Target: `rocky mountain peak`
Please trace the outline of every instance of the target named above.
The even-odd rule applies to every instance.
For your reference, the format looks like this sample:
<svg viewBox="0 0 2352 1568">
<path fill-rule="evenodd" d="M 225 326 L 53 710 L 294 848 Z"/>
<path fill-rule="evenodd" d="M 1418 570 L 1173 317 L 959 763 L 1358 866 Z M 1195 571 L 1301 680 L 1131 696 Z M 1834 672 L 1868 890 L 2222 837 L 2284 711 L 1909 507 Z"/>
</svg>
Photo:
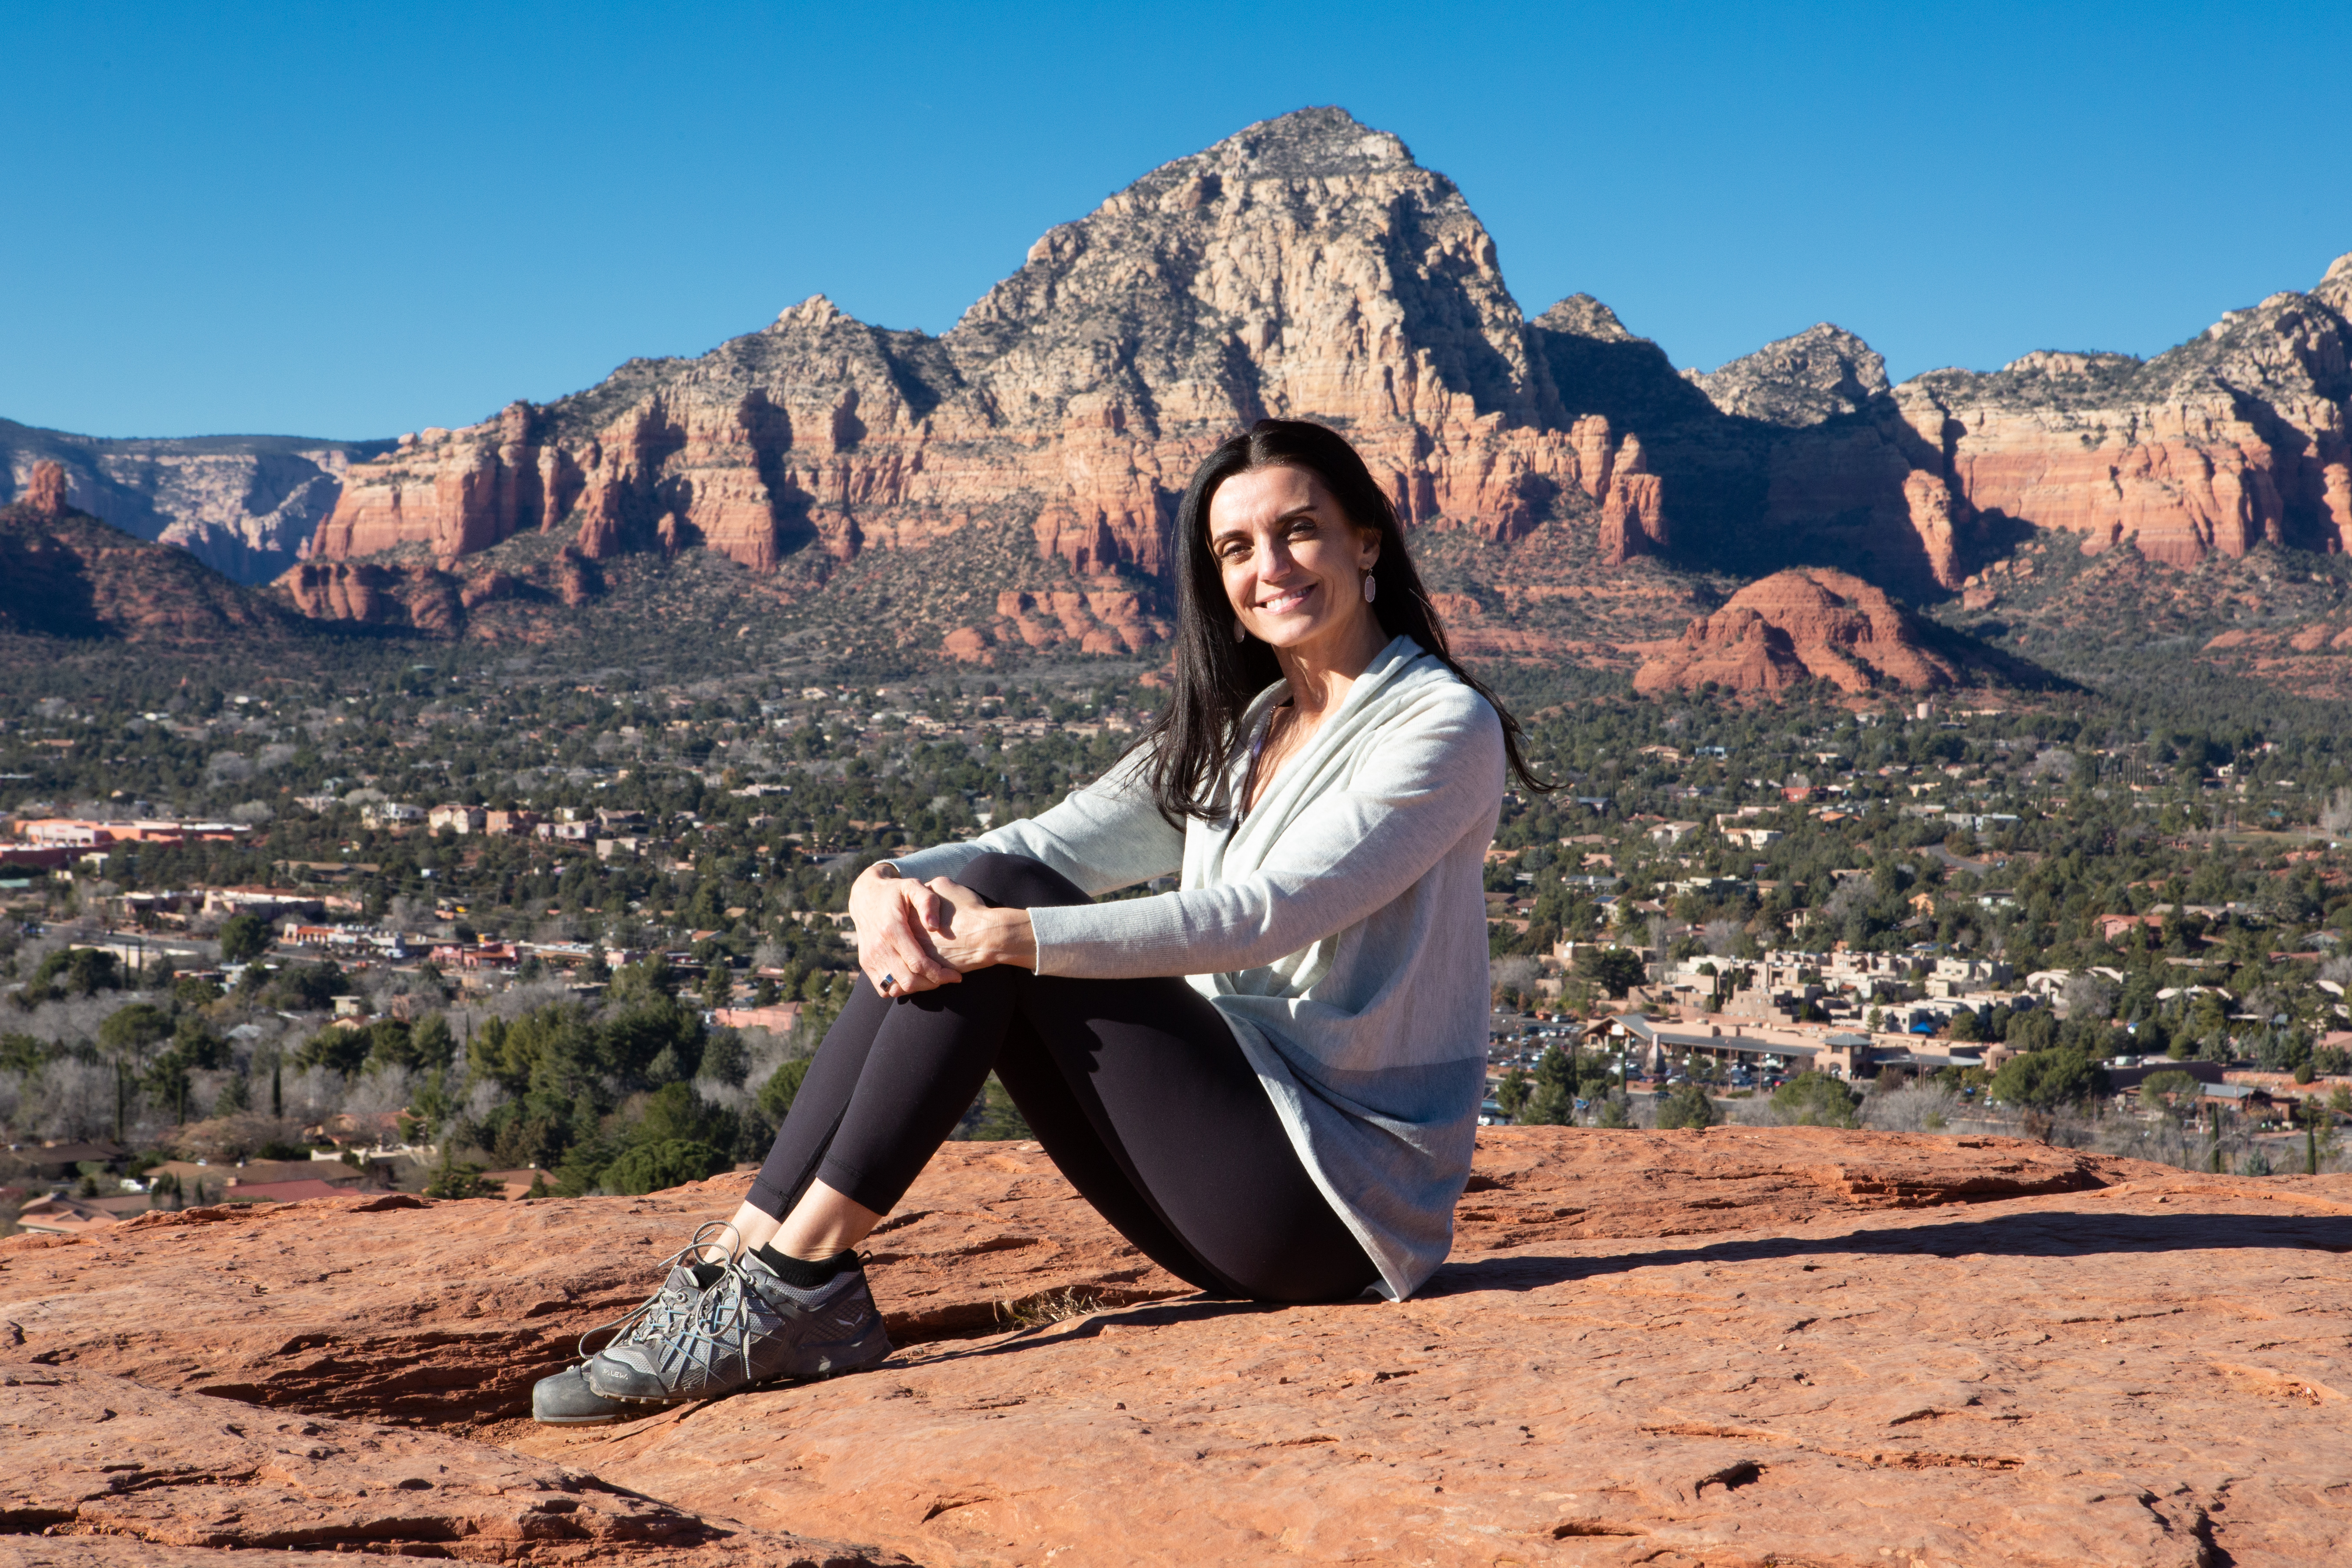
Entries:
<svg viewBox="0 0 2352 1568">
<path fill-rule="evenodd" d="M 845 313 L 824 293 L 816 293 L 780 312 L 775 324 L 779 327 L 822 328 L 844 317 Z"/>
<path fill-rule="evenodd" d="M 1685 373 L 1723 413 L 1786 426 L 1809 426 L 1860 410 L 1870 398 L 1891 389 L 1882 357 L 1858 336 L 1825 321 L 1706 373 Z"/>
<path fill-rule="evenodd" d="M 1626 329 L 1612 309 L 1591 295 L 1580 292 L 1559 300 L 1537 319 L 1535 324 L 1549 330 L 1611 342 L 1644 342 Z"/>
<path fill-rule="evenodd" d="M 995 382 L 1000 410 L 1056 412 L 1076 396 L 1108 396 L 1149 432 L 1165 433 L 1171 421 L 1223 426 L 1265 414 L 1432 421 L 1459 404 L 1465 414 L 1534 417 L 1523 319 L 1502 278 L 1494 243 L 1450 179 L 1417 165 L 1400 138 L 1367 128 L 1341 109 L 1321 107 L 1256 123 L 1203 151 L 1150 172 L 1083 218 L 1047 230 L 1018 269 L 978 300 L 943 341 L 964 380 Z"/>
<path fill-rule="evenodd" d="M 2340 316 L 2352 318 L 2352 251 L 2337 258 L 2330 266 L 2319 284 L 2312 290 L 2313 295 Z"/>
<path fill-rule="evenodd" d="M 1309 107 L 1251 125 L 1178 163 L 1205 165 L 1252 177 L 1292 180 L 1349 178 L 1413 166 L 1412 156 L 1403 141 L 1392 133 L 1365 126 L 1341 107 Z"/>
</svg>

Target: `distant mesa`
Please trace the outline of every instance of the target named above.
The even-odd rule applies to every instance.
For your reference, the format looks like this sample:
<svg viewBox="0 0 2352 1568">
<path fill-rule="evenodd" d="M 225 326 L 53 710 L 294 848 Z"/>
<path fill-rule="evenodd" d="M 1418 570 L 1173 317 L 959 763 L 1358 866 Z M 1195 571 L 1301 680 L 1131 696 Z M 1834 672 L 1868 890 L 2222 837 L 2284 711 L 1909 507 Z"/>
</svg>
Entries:
<svg viewBox="0 0 2352 1568">
<path fill-rule="evenodd" d="M 1937 689 L 1958 684 L 1962 674 L 1952 661 L 1923 647 L 1919 625 L 1880 589 L 1848 574 L 1821 567 L 1782 571 L 1742 589 L 1713 615 L 1694 620 L 1680 641 L 1654 649 L 1634 678 L 1637 691 L 1690 691 L 1712 683 L 1727 691 L 1773 693 L 1818 679 L 1853 695 L 1888 687 L 1911 691 Z"/>
</svg>

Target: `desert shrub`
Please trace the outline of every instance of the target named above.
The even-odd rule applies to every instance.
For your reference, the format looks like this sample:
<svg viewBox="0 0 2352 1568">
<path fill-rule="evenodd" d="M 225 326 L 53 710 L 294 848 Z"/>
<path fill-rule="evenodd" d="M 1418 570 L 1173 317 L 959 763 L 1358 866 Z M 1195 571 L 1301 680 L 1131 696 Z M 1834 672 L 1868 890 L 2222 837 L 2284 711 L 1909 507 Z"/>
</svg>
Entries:
<svg viewBox="0 0 2352 1568">
<path fill-rule="evenodd" d="M 1775 1116 L 1785 1125 L 1818 1125 L 1851 1128 L 1857 1125 L 1856 1110 L 1859 1098 L 1843 1082 L 1825 1074 L 1809 1071 L 1797 1075 L 1774 1091 L 1771 1101 Z"/>
<path fill-rule="evenodd" d="M 1933 1132 L 1944 1130 L 1961 1110 L 1962 1103 L 1957 1091 L 1943 1084 L 1931 1082 L 1914 1082 L 1883 1094 L 1874 1094 L 1861 1106 L 1861 1121 L 1873 1129 L 1895 1131 Z"/>
</svg>

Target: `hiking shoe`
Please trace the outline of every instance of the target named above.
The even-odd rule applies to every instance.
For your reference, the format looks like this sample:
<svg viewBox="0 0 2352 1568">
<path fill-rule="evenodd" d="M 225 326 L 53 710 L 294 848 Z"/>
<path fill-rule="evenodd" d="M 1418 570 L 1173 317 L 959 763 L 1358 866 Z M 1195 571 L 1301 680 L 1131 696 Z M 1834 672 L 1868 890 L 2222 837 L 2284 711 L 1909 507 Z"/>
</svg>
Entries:
<svg viewBox="0 0 2352 1568">
<path fill-rule="evenodd" d="M 537 1423 L 554 1425 L 607 1424 L 637 1418 L 645 1413 L 635 1406 L 603 1398 L 588 1387 L 583 1376 L 583 1367 L 575 1365 L 541 1380 L 533 1386 L 532 1416 Z"/>
<path fill-rule="evenodd" d="M 589 1331 L 580 1342 L 583 1356 L 587 1341 L 610 1331 L 617 1342 L 639 1336 L 658 1338 L 678 1332 L 691 1323 L 702 1293 L 726 1273 L 726 1265 L 704 1260 L 707 1249 L 722 1247 L 733 1229 L 727 1222 L 709 1222 L 698 1227 L 689 1244 L 662 1261 L 669 1266 L 662 1284 L 647 1300 L 614 1323 Z M 551 1425 L 604 1424 L 633 1418 L 642 1412 L 596 1394 L 585 1383 L 580 1364 L 538 1381 L 532 1391 L 533 1420 Z"/>
<path fill-rule="evenodd" d="M 864 1369 L 887 1357 L 892 1348 L 860 1265 L 854 1264 L 815 1288 L 803 1289 L 786 1284 L 755 1255 L 747 1254 L 727 1266 L 724 1277 L 701 1292 L 688 1322 L 665 1334 L 638 1330 L 590 1359 L 583 1371 L 587 1388 L 600 1398 L 631 1404 L 668 1404 L 716 1396 L 780 1380 L 824 1377 Z"/>
</svg>

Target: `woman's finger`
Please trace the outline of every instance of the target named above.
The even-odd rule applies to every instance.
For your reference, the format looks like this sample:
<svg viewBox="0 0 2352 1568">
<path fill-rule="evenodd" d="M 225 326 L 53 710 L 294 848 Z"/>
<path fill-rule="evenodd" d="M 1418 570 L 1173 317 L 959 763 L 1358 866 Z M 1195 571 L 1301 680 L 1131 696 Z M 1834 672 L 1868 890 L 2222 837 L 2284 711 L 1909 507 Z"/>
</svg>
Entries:
<svg viewBox="0 0 2352 1568">
<path fill-rule="evenodd" d="M 885 966 L 884 973 L 898 983 L 886 988 L 877 977 L 876 984 L 887 994 L 927 989 L 960 979 L 961 975 L 940 960 L 922 931 L 919 914 L 911 895 L 896 905 L 894 918 L 877 946 Z"/>
</svg>

